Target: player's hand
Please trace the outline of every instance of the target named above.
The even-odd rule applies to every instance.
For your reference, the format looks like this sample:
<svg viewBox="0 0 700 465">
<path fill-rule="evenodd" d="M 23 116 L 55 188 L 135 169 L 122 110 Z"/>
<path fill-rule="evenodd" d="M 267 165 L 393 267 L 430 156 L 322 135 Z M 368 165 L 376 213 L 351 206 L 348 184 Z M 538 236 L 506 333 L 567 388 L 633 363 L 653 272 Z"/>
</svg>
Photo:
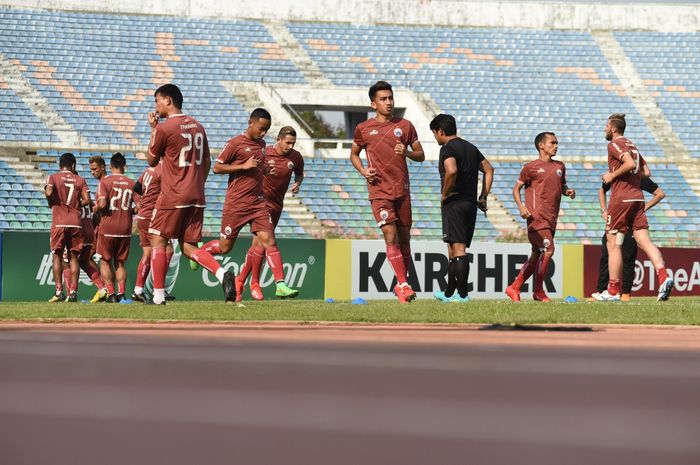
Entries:
<svg viewBox="0 0 700 465">
<path fill-rule="evenodd" d="M 241 167 L 244 170 L 248 170 L 253 169 L 257 167 L 260 161 L 261 160 L 253 156 L 251 156 L 251 157 L 244 161 Z"/>
<path fill-rule="evenodd" d="M 565 195 L 572 199 L 572 200 L 575 199 L 576 194 L 574 189 L 568 189 L 565 191 Z"/>
<path fill-rule="evenodd" d="M 519 209 L 520 211 L 520 216 L 524 219 L 528 219 L 531 215 L 531 214 L 527 208 L 523 207 Z"/>
<path fill-rule="evenodd" d="M 602 182 L 609 185 L 612 180 L 612 174 L 608 172 L 602 175 Z"/>
<path fill-rule="evenodd" d="M 406 146 L 402 144 L 399 140 L 396 140 L 396 146 L 395 144 L 394 150 L 396 154 L 401 156 L 405 156 L 406 152 Z"/>
<path fill-rule="evenodd" d="M 608 219 L 608 212 L 607 210 L 603 210 L 601 213 L 602 219 L 603 217 L 604 223 L 608 224 L 607 223 Z"/>
<path fill-rule="evenodd" d="M 369 183 L 374 184 L 372 183 L 376 182 L 377 176 L 376 169 L 374 168 L 369 168 L 364 170 L 362 174 L 366 179 Z"/>
<path fill-rule="evenodd" d="M 157 113 L 158 112 L 153 111 L 148 113 L 148 118 L 149 124 L 152 128 L 156 127 L 159 121 L 159 117 Z"/>
<path fill-rule="evenodd" d="M 483 212 L 487 212 L 488 211 L 487 200 L 485 197 L 480 197 L 477 203 L 478 208 Z"/>
<path fill-rule="evenodd" d="M 299 192 L 301 183 L 297 181 L 298 182 L 294 182 L 291 187 L 291 192 L 295 194 Z"/>
</svg>

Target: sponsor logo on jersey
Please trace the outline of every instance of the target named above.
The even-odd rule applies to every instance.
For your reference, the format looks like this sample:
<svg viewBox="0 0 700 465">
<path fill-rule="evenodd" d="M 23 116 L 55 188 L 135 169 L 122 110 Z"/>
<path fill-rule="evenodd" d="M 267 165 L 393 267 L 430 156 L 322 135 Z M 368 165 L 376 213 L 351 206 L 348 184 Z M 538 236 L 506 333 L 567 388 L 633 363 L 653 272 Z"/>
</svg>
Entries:
<svg viewBox="0 0 700 465">
<path fill-rule="evenodd" d="M 246 147 L 244 151 L 247 152 L 251 152 L 251 147 Z"/>
<path fill-rule="evenodd" d="M 403 132 L 402 132 L 401 128 L 395 128 L 393 133 L 397 138 L 402 136 Z"/>
<path fill-rule="evenodd" d="M 538 175 L 539 173 L 543 173 L 546 171 L 542 168 L 539 168 L 537 171 Z"/>
<path fill-rule="evenodd" d="M 376 135 L 378 134 L 378 130 L 374 129 L 370 131 L 369 135 L 371 136 Z"/>
</svg>

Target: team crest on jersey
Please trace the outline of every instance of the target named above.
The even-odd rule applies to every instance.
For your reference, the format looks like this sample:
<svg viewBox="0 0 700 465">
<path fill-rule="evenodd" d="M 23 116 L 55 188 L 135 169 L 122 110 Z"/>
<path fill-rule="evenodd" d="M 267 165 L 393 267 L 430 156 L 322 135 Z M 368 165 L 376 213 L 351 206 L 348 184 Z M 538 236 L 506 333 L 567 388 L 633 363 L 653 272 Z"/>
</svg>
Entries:
<svg viewBox="0 0 700 465">
<path fill-rule="evenodd" d="M 379 215 L 382 220 L 387 220 L 389 216 L 389 212 L 385 210 L 380 210 Z"/>
<path fill-rule="evenodd" d="M 294 168 L 294 163 L 292 161 L 288 161 L 287 165 L 289 170 L 293 170 Z"/>
<path fill-rule="evenodd" d="M 394 132 L 395 137 L 401 137 L 403 133 L 401 129 L 402 128 L 395 128 L 393 134 Z"/>
<path fill-rule="evenodd" d="M 546 250 L 547 247 L 548 249 L 551 244 L 550 240 L 546 238 L 543 241 L 543 246 Z"/>
<path fill-rule="evenodd" d="M 226 226 L 224 230 L 224 234 L 227 236 L 231 235 L 232 231 L 232 228 L 230 226 Z"/>
<path fill-rule="evenodd" d="M 563 176 L 561 175 L 563 174 L 561 169 L 557 169 L 556 172 L 559 177 Z"/>
<path fill-rule="evenodd" d="M 376 135 L 378 134 L 378 130 L 374 129 L 370 131 L 369 135 L 371 136 Z"/>
</svg>

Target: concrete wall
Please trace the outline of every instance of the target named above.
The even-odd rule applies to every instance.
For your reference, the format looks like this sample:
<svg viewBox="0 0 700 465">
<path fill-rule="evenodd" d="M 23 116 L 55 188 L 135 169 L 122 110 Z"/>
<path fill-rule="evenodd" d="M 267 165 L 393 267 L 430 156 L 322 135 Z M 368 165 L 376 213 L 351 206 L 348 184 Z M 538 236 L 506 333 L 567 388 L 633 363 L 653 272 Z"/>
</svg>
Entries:
<svg viewBox="0 0 700 465">
<path fill-rule="evenodd" d="M 347 22 L 351 17 L 355 23 L 380 23 L 420 25 L 554 29 L 605 30 L 620 30 L 681 31 L 696 32 L 700 30 L 700 4 L 661 4 L 640 3 L 592 4 L 580 3 L 469 1 L 389 0 L 269 0 L 265 2 L 246 0 L 136 0 L 121 0 L 117 2 L 104 2 L 93 0 L 0 0 L 0 5 L 31 9 L 46 9 L 76 11 L 93 11 L 117 13 L 172 15 L 207 18 L 243 18 L 335 22 Z"/>
</svg>

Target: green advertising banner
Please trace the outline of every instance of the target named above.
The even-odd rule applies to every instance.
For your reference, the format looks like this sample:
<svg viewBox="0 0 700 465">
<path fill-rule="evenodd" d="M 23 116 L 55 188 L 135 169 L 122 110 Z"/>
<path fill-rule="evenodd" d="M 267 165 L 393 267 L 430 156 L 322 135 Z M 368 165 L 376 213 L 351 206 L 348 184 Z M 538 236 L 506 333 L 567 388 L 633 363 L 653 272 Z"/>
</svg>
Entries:
<svg viewBox="0 0 700 465">
<path fill-rule="evenodd" d="M 49 234 L 44 232 L 4 232 L 2 239 L 2 301 L 47 301 L 55 291 L 52 270 L 52 257 L 49 251 Z M 325 253 L 325 241 L 314 239 L 279 239 L 277 243 L 283 258 L 286 282 L 292 287 L 300 290 L 300 299 L 324 299 Z M 203 269 L 192 271 L 189 265 L 189 260 L 180 253 L 179 247 L 176 248 L 166 281 L 166 289 L 179 300 L 224 300 L 221 287 L 216 278 Z M 233 250 L 225 256 L 215 256 L 224 268 L 238 274 L 252 239 L 248 235 L 239 238 Z M 131 251 L 127 264 L 128 275 L 126 292 L 127 298 L 132 295 L 136 271 L 142 253 L 137 236 L 133 236 L 131 244 Z M 266 299 L 275 299 L 274 278 L 265 263 L 260 280 Z M 97 290 L 82 270 L 78 292 L 79 300 L 89 300 Z M 250 300 L 248 285 L 243 299 Z"/>
</svg>

